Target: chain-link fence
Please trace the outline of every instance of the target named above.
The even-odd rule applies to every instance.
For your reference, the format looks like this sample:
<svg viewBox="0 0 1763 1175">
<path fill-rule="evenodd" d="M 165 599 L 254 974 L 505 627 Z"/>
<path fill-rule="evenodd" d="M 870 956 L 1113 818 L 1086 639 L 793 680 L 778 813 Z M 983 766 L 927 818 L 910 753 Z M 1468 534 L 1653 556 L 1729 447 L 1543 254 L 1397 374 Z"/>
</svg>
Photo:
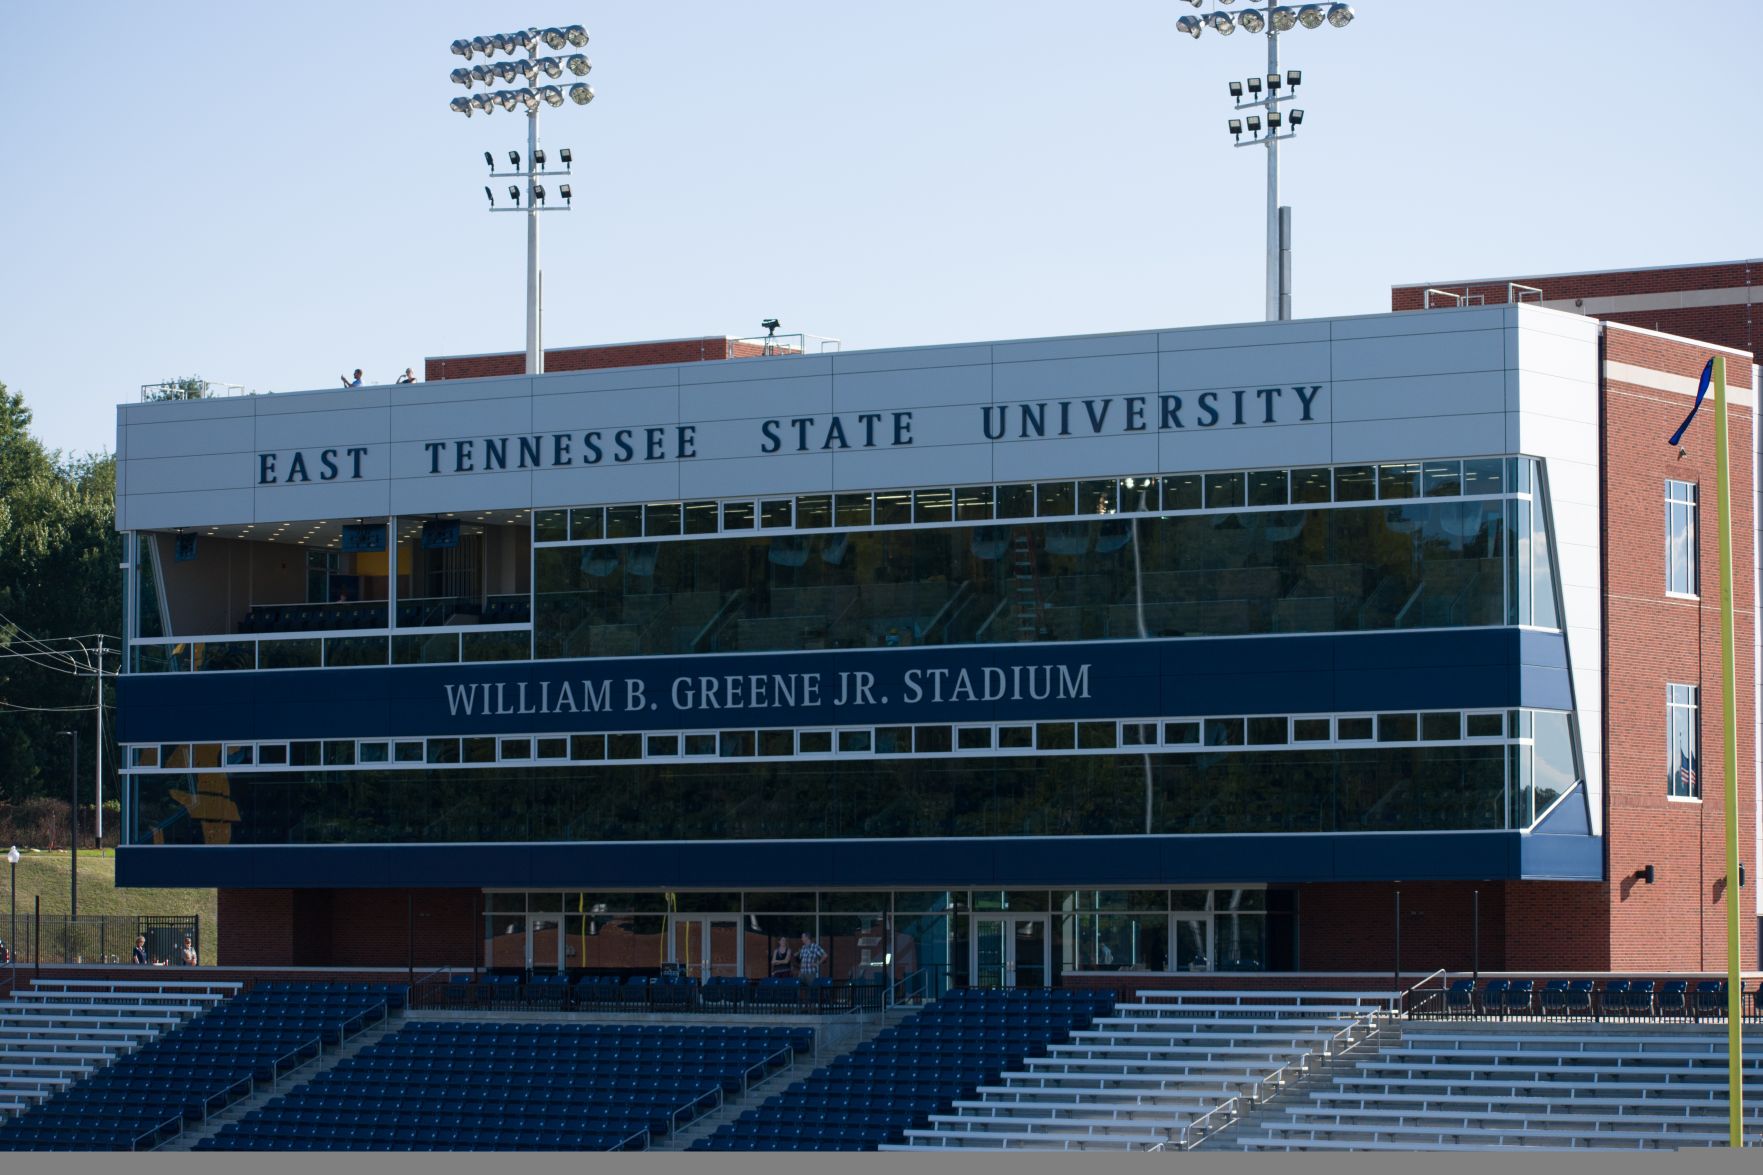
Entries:
<svg viewBox="0 0 1763 1175">
<path fill-rule="evenodd" d="M 116 915 L 71 917 L 66 915 L 19 915 L 15 918 L 0 910 L 0 935 L 7 946 L 0 958 L 21 965 L 35 963 L 131 963 L 138 938 L 144 938 L 147 962 L 177 965 L 182 961 L 183 939 L 188 936 L 199 960 L 203 960 L 200 915 L 158 916 Z"/>
</svg>

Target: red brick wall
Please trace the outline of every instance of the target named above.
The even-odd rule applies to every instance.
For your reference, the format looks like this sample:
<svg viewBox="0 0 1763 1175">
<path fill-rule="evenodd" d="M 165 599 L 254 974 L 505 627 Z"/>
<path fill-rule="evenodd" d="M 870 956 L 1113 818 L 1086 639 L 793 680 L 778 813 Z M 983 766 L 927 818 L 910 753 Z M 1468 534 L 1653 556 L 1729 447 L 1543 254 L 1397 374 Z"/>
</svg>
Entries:
<svg viewBox="0 0 1763 1175">
<path fill-rule="evenodd" d="M 477 966 L 481 949 L 481 897 L 475 890 L 377 889 L 335 890 L 260 890 L 220 889 L 217 916 L 224 929 L 220 966 L 314 966 L 403 967 L 413 958 L 416 968 Z"/>
<path fill-rule="evenodd" d="M 268 965 L 292 965 L 294 958 L 295 931 L 292 890 L 226 889 L 217 890 L 217 922 L 225 928 L 220 956 L 209 961 L 224 965 L 245 966 Z"/>
<path fill-rule="evenodd" d="M 1763 268 L 1749 261 L 1643 270 L 1521 278 L 1513 280 L 1542 289 L 1544 300 L 1587 299 L 1626 295 L 1687 292 L 1763 285 Z M 1755 354 L 1763 343 L 1756 309 L 1746 303 L 1723 306 L 1627 311 L 1597 315 L 1605 320 L 1710 342 Z M 1507 302 L 1508 284 L 1502 281 L 1478 281 L 1441 287 L 1455 293 L 1478 295 L 1489 305 Z M 1422 309 L 1425 286 L 1393 287 L 1390 307 L 1397 311 Z"/>
<path fill-rule="evenodd" d="M 1527 881 L 1505 883 L 1504 958 L 1507 969 L 1546 971 L 1569 970 L 1603 971 L 1610 969 L 1612 952 L 1609 928 L 1608 886 L 1602 883 Z"/>
<path fill-rule="evenodd" d="M 715 360 L 759 356 L 763 350 L 760 344 L 717 336 L 643 343 L 551 349 L 544 351 L 546 373 Z M 522 374 L 525 370 L 525 352 L 512 352 L 478 356 L 432 357 L 425 360 L 425 380 L 432 381 Z"/>
<path fill-rule="evenodd" d="M 1677 451 L 1664 442 L 1692 406 L 1690 397 L 1606 379 L 1604 391 L 1603 453 L 1606 707 L 1606 827 L 1609 882 L 1604 889 L 1613 968 L 1704 969 L 1723 964 L 1726 944 L 1722 722 L 1713 403 L 1709 399 Z M 1740 852 L 1754 870 L 1753 716 L 1754 712 L 1751 451 L 1752 412 L 1736 405 L 1729 414 L 1735 576 Z M 1664 587 L 1664 483 L 1667 478 L 1698 482 L 1698 600 L 1667 599 Z M 1666 797 L 1666 682 L 1699 686 L 1701 802 L 1673 802 Z M 1605 332 L 1605 359 L 1693 379 L 1710 353 L 1703 347 L 1615 327 Z M 1729 389 L 1750 388 L 1750 359 L 1727 359 Z M 1755 918 L 1741 916 L 1742 958 L 1754 959 Z M 1650 887 L 1633 876 L 1651 863 L 1658 881 Z"/>
<path fill-rule="evenodd" d="M 1299 887 L 1299 971 L 1361 971 L 1392 970 L 1395 965 L 1395 892 L 1400 889 L 1402 904 L 1402 968 L 1424 972 L 1443 967 L 1467 971 L 1476 960 L 1471 938 L 1476 921 L 1475 894 L 1479 890 L 1480 966 L 1484 971 L 1505 966 L 1506 891 L 1500 882 L 1466 883 L 1386 883 L 1318 884 Z"/>
</svg>

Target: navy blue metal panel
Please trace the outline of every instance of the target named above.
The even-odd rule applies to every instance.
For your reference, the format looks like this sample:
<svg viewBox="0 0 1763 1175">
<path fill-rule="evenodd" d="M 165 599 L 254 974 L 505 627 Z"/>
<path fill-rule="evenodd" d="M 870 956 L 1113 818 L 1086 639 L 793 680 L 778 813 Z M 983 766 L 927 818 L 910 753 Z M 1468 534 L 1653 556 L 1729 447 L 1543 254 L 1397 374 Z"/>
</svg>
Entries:
<svg viewBox="0 0 1763 1175">
<path fill-rule="evenodd" d="M 280 888 L 495 887 L 654 889 L 1001 887 L 1129 887 L 1200 883 L 1469 880 L 1538 878 L 1600 880 L 1603 874 L 1600 838 L 1496 832 L 891 841 L 360 846 L 137 846 L 118 849 L 117 883 L 128 886 Z"/>
<path fill-rule="evenodd" d="M 119 740 L 126 742 L 421 736 L 874 723 L 967 722 L 1432 708 L 1568 708 L 1564 642 L 1558 634 L 1482 629 L 811 652 L 250 672 L 135 675 L 119 680 Z M 702 704 L 705 677 L 715 677 L 720 705 Z M 869 694 L 856 695 L 857 674 L 868 674 Z M 783 675 L 794 696 L 786 699 L 772 675 Z M 740 687 L 742 705 L 727 705 L 731 685 Z"/>
<path fill-rule="evenodd" d="M 1533 830 L 1533 835 L 1553 835 L 1586 836 L 1591 833 L 1587 794 L 1584 786 L 1580 786 L 1554 807 L 1548 814 Z"/>
<path fill-rule="evenodd" d="M 1523 664 L 1551 668 L 1568 669 L 1566 643 L 1559 634 L 1527 630 L 1520 630 L 1520 657 Z"/>
<path fill-rule="evenodd" d="M 1531 834 L 1521 837 L 1521 876 L 1534 879 L 1575 880 L 1604 880 L 1603 838 L 1584 836 Z"/>
</svg>

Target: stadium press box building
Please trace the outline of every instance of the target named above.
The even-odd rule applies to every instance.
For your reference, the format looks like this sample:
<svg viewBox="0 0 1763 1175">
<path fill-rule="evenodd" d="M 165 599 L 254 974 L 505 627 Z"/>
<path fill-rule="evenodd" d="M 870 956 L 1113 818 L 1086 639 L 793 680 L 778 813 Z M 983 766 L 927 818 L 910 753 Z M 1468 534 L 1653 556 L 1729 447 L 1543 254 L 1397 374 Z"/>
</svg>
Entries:
<svg viewBox="0 0 1763 1175">
<path fill-rule="evenodd" d="M 117 858 L 122 884 L 219 887 L 225 964 L 520 967 L 764 976 L 778 947 L 810 932 L 832 953 L 825 974 L 869 982 L 1043 985 L 1114 972 L 1389 970 L 1398 934 L 1408 967 L 1716 967 L 1724 957 L 1718 654 L 1711 410 L 1675 449 L 1664 441 L 1688 410 L 1708 345 L 1532 306 L 1490 306 L 1333 319 L 875 351 L 683 361 L 663 346 L 628 366 L 562 372 L 446 379 L 413 385 L 123 406 L 119 413 L 119 527 L 126 533 L 129 660 L 118 690 L 128 839 Z M 1752 359 L 1731 351 L 1746 855 L 1755 825 Z"/>
</svg>

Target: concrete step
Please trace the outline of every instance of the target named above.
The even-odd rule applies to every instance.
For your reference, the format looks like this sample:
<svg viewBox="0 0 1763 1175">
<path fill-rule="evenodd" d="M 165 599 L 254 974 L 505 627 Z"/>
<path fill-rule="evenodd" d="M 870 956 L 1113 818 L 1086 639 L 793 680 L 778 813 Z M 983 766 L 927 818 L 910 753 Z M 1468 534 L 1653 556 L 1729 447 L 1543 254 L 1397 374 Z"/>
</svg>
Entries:
<svg viewBox="0 0 1763 1175">
<path fill-rule="evenodd" d="M 356 1034 L 331 1051 L 321 1050 L 320 1056 L 306 1061 L 273 1082 L 257 1085 L 252 1093 L 199 1123 L 186 1123 L 183 1132 L 154 1149 L 161 1151 L 189 1151 L 205 1138 L 215 1135 L 229 1123 L 239 1121 L 252 1112 L 293 1091 L 346 1059 L 354 1056 L 399 1029 L 405 1021 L 403 1012 L 393 1011 L 385 1019 Z"/>
</svg>

